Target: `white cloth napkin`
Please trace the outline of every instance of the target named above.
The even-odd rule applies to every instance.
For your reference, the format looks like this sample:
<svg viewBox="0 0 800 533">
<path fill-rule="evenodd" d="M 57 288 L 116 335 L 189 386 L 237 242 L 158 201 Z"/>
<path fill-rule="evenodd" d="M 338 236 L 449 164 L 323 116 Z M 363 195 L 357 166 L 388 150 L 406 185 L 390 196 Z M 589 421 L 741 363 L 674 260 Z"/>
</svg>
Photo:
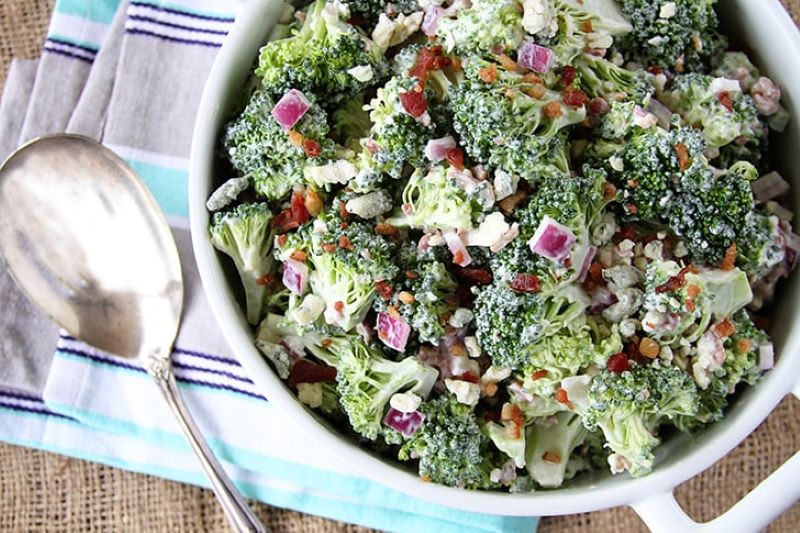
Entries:
<svg viewBox="0 0 800 533">
<path fill-rule="evenodd" d="M 265 502 L 354 523 L 395 531 L 534 531 L 537 518 L 511 518 L 459 511 L 427 503 L 362 478 L 308 439 L 270 405 L 231 354 L 208 309 L 196 269 L 187 228 L 187 173 L 192 127 L 204 82 L 218 49 L 234 21 L 237 4 L 220 0 L 127 1 L 113 0 L 58 0 L 41 60 L 37 62 L 13 62 L 0 105 L 0 159 L 16 146 L 40 134 L 68 131 L 93 137 L 120 154 L 141 175 L 170 221 L 182 261 L 186 293 L 184 318 L 172 357 L 180 388 L 209 443 L 244 493 Z M 0 278 L 0 440 L 29 446 L 199 485 L 207 485 L 196 460 L 148 375 L 137 365 L 96 350 L 58 331 L 14 290 L 4 270 Z"/>
</svg>

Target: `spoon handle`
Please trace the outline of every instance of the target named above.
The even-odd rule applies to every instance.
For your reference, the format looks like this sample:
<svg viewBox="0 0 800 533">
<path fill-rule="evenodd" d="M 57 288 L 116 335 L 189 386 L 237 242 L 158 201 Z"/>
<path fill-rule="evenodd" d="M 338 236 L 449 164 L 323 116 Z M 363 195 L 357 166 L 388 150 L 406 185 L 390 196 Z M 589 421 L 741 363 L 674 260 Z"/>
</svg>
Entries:
<svg viewBox="0 0 800 533">
<path fill-rule="evenodd" d="M 179 392 L 169 359 L 154 358 L 150 361 L 149 372 L 154 379 L 176 418 L 188 441 L 198 458 L 210 482 L 213 490 L 232 528 L 237 532 L 248 532 L 265 533 L 269 532 L 251 510 L 227 475 L 202 436 L 187 408 Z"/>
</svg>

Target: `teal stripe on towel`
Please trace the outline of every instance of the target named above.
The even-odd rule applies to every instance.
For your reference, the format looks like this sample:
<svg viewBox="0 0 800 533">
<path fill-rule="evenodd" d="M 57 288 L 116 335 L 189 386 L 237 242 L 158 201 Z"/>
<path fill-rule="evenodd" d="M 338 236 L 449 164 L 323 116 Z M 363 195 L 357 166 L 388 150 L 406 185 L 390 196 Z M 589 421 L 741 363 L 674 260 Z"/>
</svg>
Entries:
<svg viewBox="0 0 800 533">
<path fill-rule="evenodd" d="M 148 187 L 164 213 L 172 216 L 189 217 L 188 198 L 188 171 L 169 168 L 129 159 L 127 161 L 130 165 L 139 175 Z"/>
<path fill-rule="evenodd" d="M 55 8 L 55 12 L 84 18 L 96 23 L 105 24 L 111 24 L 121 0 L 57 0 Z"/>
</svg>

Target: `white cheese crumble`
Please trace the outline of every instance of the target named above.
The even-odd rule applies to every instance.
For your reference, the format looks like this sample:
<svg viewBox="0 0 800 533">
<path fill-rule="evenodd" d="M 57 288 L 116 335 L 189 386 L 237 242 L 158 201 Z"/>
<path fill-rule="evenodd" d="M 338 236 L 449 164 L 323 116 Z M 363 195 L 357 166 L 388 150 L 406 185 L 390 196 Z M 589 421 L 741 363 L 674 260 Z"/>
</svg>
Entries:
<svg viewBox="0 0 800 533">
<path fill-rule="evenodd" d="M 464 343 L 466 347 L 469 357 L 475 359 L 481 356 L 482 351 L 477 339 L 475 336 L 468 336 L 464 338 Z"/>
<path fill-rule="evenodd" d="M 496 383 L 504 380 L 511 376 L 511 372 L 512 372 L 510 368 L 506 368 L 493 366 L 490 366 L 481 378 L 481 383 Z"/>
<path fill-rule="evenodd" d="M 416 411 L 421 404 L 422 398 L 416 394 L 409 392 L 404 393 L 395 393 L 390 399 L 390 406 L 394 409 L 403 413 L 411 413 Z"/>
<path fill-rule="evenodd" d="M 372 67 L 369 65 L 358 65 L 360 66 L 353 67 L 347 70 L 348 73 L 359 82 L 368 82 L 372 79 L 374 75 Z"/>
<path fill-rule="evenodd" d="M 392 201 L 390 196 L 384 191 L 375 191 L 348 200 L 345 205 L 346 211 L 365 219 L 374 218 L 391 210 L 392 206 Z"/>
<path fill-rule="evenodd" d="M 290 357 L 285 348 L 277 344 L 259 339 L 255 343 L 256 347 L 261 351 L 268 360 L 272 362 L 280 378 L 284 380 L 288 378 L 290 374 L 291 361 Z"/>
<path fill-rule="evenodd" d="M 315 294 L 311 293 L 305 297 L 297 308 L 290 311 L 290 317 L 302 326 L 313 323 L 322 314 L 325 309 L 325 301 L 320 297 Z"/>
<path fill-rule="evenodd" d="M 477 383 L 473 383 L 461 380 L 445 379 L 445 385 L 448 390 L 455 395 L 458 402 L 470 406 L 475 406 L 478 402 L 480 398 L 480 387 Z"/>
<path fill-rule="evenodd" d="M 725 92 L 732 94 L 741 92 L 741 87 L 739 81 L 720 77 L 713 79 L 710 85 L 710 91 L 715 95 Z"/>
<path fill-rule="evenodd" d="M 473 312 L 466 308 L 458 308 L 451 316 L 448 323 L 455 328 L 460 328 L 467 325 L 473 320 L 474 316 Z"/>
<path fill-rule="evenodd" d="M 304 404 L 312 408 L 319 408 L 322 404 L 323 395 L 322 384 L 320 383 L 297 383 L 298 399 Z"/>
<path fill-rule="evenodd" d="M 345 184 L 357 175 L 357 169 L 352 163 L 344 159 L 340 159 L 323 165 L 313 166 L 308 169 L 310 178 L 316 183 L 321 186 L 328 184 Z"/>
<path fill-rule="evenodd" d="M 518 186 L 519 178 L 510 174 L 499 168 L 494 174 L 493 186 L 494 186 L 495 199 L 499 201 L 510 196 L 516 192 Z"/>
<path fill-rule="evenodd" d="M 549 4 L 548 0 L 522 0 L 523 11 L 522 26 L 530 35 L 535 35 L 541 32 L 547 36 L 555 35 L 558 29 L 558 23 L 555 10 Z"/>
<path fill-rule="evenodd" d="M 671 18 L 676 15 L 677 10 L 675 2 L 667 2 L 661 6 L 659 13 L 659 17 L 663 19 L 667 19 Z"/>
</svg>

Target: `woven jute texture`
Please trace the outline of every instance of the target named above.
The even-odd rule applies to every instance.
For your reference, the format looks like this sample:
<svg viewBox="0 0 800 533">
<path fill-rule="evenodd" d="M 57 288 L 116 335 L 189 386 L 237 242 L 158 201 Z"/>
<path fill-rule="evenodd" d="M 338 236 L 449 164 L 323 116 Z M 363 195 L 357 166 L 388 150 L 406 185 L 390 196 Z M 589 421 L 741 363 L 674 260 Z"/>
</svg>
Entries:
<svg viewBox="0 0 800 533">
<path fill-rule="evenodd" d="M 226 531 L 225 520 L 210 491 L 109 467 L 24 448 L 0 444 L 0 531 Z M 723 460 L 701 475 L 681 485 L 676 492 L 678 500 L 690 516 L 697 520 L 709 520 L 729 508 L 800 448 L 800 402 L 787 398 L 755 432 Z M 0 91 L 11 57 L 30 58 L 38 56 L 54 0 L 0 0 Z M 642 523 L 629 508 L 617 508 L 604 511 L 542 519 L 542 532 L 630 532 L 647 531 Z M 258 515 L 276 532 L 364 532 L 370 530 L 254 503 Z M 768 528 L 772 532 L 800 532 L 800 504 L 796 504 Z M 796 20 L 800 22 L 800 0 L 783 0 Z"/>
</svg>

